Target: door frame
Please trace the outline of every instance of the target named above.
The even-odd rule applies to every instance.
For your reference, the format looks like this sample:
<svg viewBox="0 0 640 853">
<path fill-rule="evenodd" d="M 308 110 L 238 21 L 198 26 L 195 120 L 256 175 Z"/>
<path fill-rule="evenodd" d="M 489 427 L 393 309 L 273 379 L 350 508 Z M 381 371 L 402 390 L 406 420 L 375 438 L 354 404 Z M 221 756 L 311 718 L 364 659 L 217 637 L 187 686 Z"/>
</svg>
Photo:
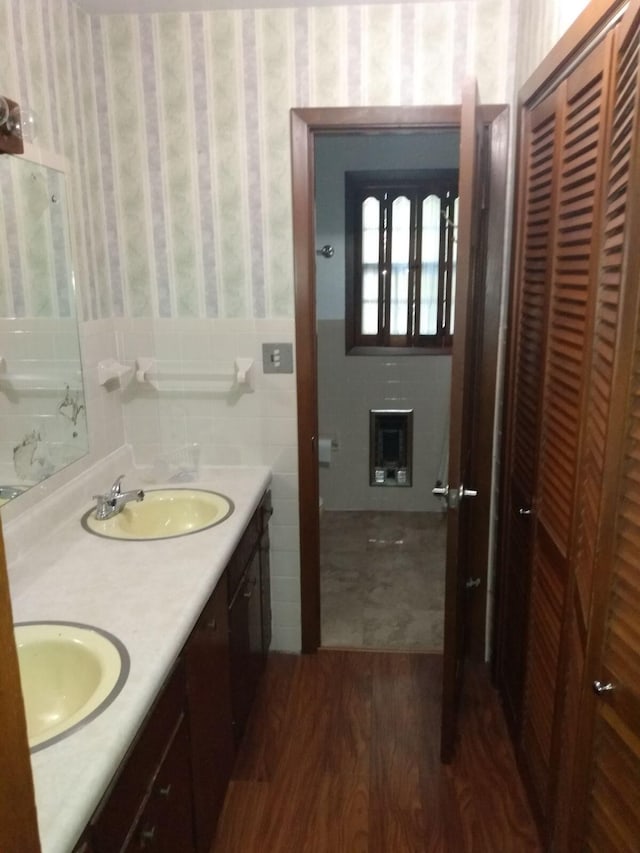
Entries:
<svg viewBox="0 0 640 853">
<path fill-rule="evenodd" d="M 297 408 L 298 422 L 298 458 L 302 653 L 314 653 L 321 645 L 320 575 L 319 554 L 320 540 L 318 507 L 319 493 L 317 445 L 318 431 L 315 254 L 315 136 L 319 134 L 362 132 L 426 131 L 432 129 L 460 130 L 461 110 L 460 105 L 443 106 L 298 108 L 291 110 L 291 135 Z M 478 455 L 479 475 L 484 482 L 492 483 L 492 447 L 494 426 L 495 391 L 501 287 L 486 287 L 482 333 L 483 368 L 480 373 L 482 406 L 480 432 L 487 445 Z M 487 586 L 490 521 L 490 499 L 484 504 L 474 533 L 478 537 L 471 552 L 481 556 L 473 574 L 481 579 L 473 609 L 484 616 L 472 618 L 469 654 L 475 660 L 485 660 Z M 483 122 L 491 124 L 502 115 L 504 127 L 499 134 L 503 150 L 506 126 L 504 105 L 482 107 Z M 505 155 L 492 165 L 506 177 L 507 159 Z"/>
</svg>

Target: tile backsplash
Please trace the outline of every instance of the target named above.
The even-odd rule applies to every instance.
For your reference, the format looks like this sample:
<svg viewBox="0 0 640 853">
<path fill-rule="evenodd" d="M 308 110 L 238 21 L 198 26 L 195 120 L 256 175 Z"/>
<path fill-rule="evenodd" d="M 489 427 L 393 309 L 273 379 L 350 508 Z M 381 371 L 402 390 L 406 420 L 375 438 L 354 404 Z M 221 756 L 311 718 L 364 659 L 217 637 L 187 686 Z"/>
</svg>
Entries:
<svg viewBox="0 0 640 853">
<path fill-rule="evenodd" d="M 36 483 L 67 462 L 84 455 L 87 448 L 87 421 L 78 351 L 78 337 L 75 319 L 0 319 L 0 420 L 3 424 L 0 439 L 0 477 L 3 483 L 27 484 Z"/>
</svg>

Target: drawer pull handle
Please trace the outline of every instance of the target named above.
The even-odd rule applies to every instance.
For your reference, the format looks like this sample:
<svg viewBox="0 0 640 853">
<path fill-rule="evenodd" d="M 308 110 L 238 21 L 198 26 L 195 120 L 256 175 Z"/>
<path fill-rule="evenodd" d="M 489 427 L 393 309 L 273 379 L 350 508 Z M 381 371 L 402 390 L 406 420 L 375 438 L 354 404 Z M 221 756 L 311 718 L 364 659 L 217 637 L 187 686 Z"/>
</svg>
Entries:
<svg viewBox="0 0 640 853">
<path fill-rule="evenodd" d="M 172 786 L 170 783 L 165 786 L 160 788 L 159 791 L 159 795 L 165 798 L 169 797 L 171 790 Z"/>
<path fill-rule="evenodd" d="M 598 680 L 594 681 L 592 686 L 594 691 L 597 695 L 604 695 L 611 692 L 615 690 L 615 685 L 610 682 L 605 683 Z"/>
<path fill-rule="evenodd" d="M 151 828 L 143 829 L 140 836 L 143 847 L 147 843 L 153 844 L 155 840 L 156 832 L 156 827 L 154 824 Z"/>
</svg>

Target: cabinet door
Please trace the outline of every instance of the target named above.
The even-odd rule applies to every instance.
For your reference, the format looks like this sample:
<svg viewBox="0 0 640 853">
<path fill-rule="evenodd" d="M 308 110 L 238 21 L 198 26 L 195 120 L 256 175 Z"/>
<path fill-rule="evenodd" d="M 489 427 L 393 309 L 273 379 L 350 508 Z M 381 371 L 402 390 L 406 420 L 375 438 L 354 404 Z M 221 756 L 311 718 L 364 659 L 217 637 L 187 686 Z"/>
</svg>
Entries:
<svg viewBox="0 0 640 853">
<path fill-rule="evenodd" d="M 229 627 L 231 670 L 231 689 L 233 722 L 236 744 L 242 739 L 262 668 L 263 650 L 260 578 L 260 552 L 256 549 L 233 595 L 229 610 Z"/>
<path fill-rule="evenodd" d="M 269 522 L 272 512 L 271 495 L 267 492 L 262 507 L 262 533 L 260 541 L 260 570 L 262 614 L 262 649 L 265 660 L 271 644 L 272 634 L 270 569 L 270 553 Z"/>
<path fill-rule="evenodd" d="M 231 714 L 227 574 L 222 576 L 186 646 L 187 690 L 190 728 L 195 820 L 198 853 L 208 853 L 212 844 L 218 817 L 222 807 L 234 760 L 234 745 Z"/>
<path fill-rule="evenodd" d="M 155 782 L 161 765 L 179 732 L 184 730 L 185 688 L 184 661 L 179 660 L 174 671 L 169 677 L 128 754 L 113 785 L 93 819 L 89 839 L 96 853 L 114 853 L 127 849 L 127 845 L 140 838 L 134 833 L 141 831 L 138 825 L 138 816 L 157 792 Z M 188 775 L 185 784 L 183 767 L 178 767 L 175 783 L 170 780 L 162 785 L 172 784 L 173 796 L 165 802 L 170 813 L 176 804 L 176 820 L 184 836 L 184 842 L 173 849 L 186 853 L 194 850 L 192 827 L 191 784 Z M 184 760 L 189 774 L 188 744 L 180 734 L 178 740 L 184 752 Z M 184 815 L 189 812 L 189 829 L 182 828 Z M 185 798 L 189 803 L 188 809 L 182 804 Z"/>
<path fill-rule="evenodd" d="M 129 842 L 124 849 L 124 853 L 139 853 L 152 850 L 156 853 L 194 853 L 190 766 L 189 761 L 189 743 L 186 720 L 184 715 L 181 719 L 151 787 L 147 801 L 131 834 Z"/>
</svg>

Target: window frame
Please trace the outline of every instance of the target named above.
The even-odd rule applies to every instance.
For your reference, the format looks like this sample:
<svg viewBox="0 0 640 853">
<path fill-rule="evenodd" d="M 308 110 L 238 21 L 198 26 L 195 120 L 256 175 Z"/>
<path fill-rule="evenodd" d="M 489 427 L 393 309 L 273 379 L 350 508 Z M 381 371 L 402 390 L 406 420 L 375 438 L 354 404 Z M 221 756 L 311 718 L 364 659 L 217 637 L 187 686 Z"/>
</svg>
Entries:
<svg viewBox="0 0 640 853">
<path fill-rule="evenodd" d="M 346 355 L 405 355 L 450 354 L 454 336 L 448 332 L 452 298 L 451 267 L 453 236 L 452 215 L 442 217 L 440 232 L 440 260 L 438 274 L 438 332 L 433 335 L 419 335 L 420 291 L 420 262 L 415 261 L 409 265 L 407 334 L 391 335 L 385 318 L 389 316 L 390 290 L 385 287 L 385 276 L 389 281 L 392 266 L 390 242 L 380 238 L 379 281 L 378 332 L 368 336 L 361 332 L 362 292 L 362 202 L 373 195 L 381 201 L 381 222 L 388 221 L 393 200 L 399 196 L 407 196 L 411 202 L 411 227 L 415 234 L 412 242 L 417 258 L 421 258 L 421 233 L 420 223 L 422 199 L 437 194 L 452 214 L 454 201 L 458 198 L 458 169 L 347 171 L 345 175 L 345 335 Z"/>
</svg>

